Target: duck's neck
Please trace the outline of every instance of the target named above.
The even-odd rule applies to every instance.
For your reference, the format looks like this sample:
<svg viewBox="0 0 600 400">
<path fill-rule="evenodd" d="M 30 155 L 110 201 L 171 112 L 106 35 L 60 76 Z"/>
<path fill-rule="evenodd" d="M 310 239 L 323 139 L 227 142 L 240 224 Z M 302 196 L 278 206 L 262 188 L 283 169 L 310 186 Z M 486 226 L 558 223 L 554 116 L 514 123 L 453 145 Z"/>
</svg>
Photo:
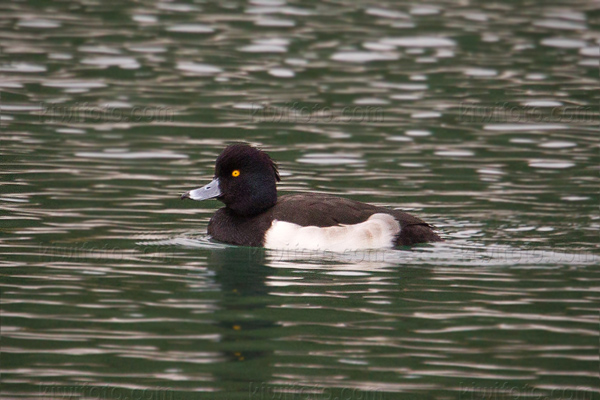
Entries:
<svg viewBox="0 0 600 400">
<path fill-rule="evenodd" d="M 226 204 L 227 207 L 236 214 L 245 217 L 251 217 L 262 213 L 274 206 L 277 202 L 277 190 L 274 182 L 272 185 L 265 186 L 263 185 L 253 189 L 249 196 L 245 197 L 245 201 L 241 202 L 236 202 L 233 204 Z"/>
</svg>

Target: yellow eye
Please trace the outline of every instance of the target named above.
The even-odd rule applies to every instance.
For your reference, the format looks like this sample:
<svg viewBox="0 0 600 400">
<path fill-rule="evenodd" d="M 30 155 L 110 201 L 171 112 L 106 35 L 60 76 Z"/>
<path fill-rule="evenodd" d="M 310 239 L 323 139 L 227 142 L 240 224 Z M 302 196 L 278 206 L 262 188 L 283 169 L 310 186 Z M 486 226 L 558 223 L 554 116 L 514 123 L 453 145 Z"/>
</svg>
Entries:
<svg viewBox="0 0 600 400">
<path fill-rule="evenodd" d="M 238 177 L 240 175 L 240 171 L 239 170 L 235 170 L 232 172 L 232 176 L 234 177 Z"/>
</svg>

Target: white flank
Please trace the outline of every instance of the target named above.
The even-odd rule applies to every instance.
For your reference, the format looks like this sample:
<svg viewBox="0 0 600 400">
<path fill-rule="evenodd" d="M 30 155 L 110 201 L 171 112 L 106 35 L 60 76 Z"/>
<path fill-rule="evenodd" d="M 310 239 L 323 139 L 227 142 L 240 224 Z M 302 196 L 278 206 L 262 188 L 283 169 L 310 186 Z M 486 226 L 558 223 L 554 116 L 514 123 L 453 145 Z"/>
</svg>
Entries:
<svg viewBox="0 0 600 400">
<path fill-rule="evenodd" d="M 369 219 L 361 223 L 352 225 L 342 225 L 322 228 L 314 226 L 303 227 L 299 225 L 283 221 L 274 220 L 265 235 L 264 247 L 274 249 L 301 249 L 340 252 L 368 249 L 389 248 L 394 247 L 394 239 L 400 231 L 400 225 L 393 216 L 383 213 L 372 214 Z"/>
</svg>

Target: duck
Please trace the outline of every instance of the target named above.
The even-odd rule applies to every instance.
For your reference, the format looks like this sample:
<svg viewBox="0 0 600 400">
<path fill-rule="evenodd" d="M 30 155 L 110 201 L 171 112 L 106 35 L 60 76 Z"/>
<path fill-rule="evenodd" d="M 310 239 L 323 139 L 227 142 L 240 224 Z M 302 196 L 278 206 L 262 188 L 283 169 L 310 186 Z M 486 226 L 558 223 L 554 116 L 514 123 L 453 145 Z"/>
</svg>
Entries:
<svg viewBox="0 0 600 400">
<path fill-rule="evenodd" d="M 406 212 L 321 193 L 300 193 L 278 196 L 277 183 L 281 180 L 277 165 L 265 151 L 245 143 L 235 143 L 226 147 L 216 159 L 214 179 L 206 185 L 182 194 L 180 198 L 200 201 L 217 198 L 225 207 L 219 208 L 209 221 L 207 230 L 212 239 L 228 244 L 273 249 L 289 249 L 341 252 L 374 249 L 385 249 L 424 243 L 444 241 L 436 232 L 435 227 Z"/>
</svg>

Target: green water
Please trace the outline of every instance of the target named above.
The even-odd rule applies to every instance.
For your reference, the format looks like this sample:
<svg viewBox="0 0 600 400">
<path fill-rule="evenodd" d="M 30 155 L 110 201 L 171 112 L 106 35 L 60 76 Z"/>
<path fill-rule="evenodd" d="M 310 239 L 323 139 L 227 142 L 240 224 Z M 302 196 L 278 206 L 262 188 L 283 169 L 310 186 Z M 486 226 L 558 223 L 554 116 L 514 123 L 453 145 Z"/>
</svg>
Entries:
<svg viewBox="0 0 600 400">
<path fill-rule="evenodd" d="M 1 399 L 200 399 L 370 400 L 414 398 L 441 399 L 590 399 L 599 397 L 599 210 L 598 13 L 594 1 L 421 2 L 288 2 L 277 0 L 236 1 L 190 2 L 5 1 L 0 6 L 0 147 Z M 343 253 L 280 252 L 220 245 L 206 236 L 206 225 L 220 203 L 180 201 L 179 194 L 211 180 L 215 157 L 233 140 L 260 145 L 278 161 L 282 177 L 279 192 L 324 192 L 409 211 L 438 227 L 446 243 L 375 252 Z"/>
</svg>

